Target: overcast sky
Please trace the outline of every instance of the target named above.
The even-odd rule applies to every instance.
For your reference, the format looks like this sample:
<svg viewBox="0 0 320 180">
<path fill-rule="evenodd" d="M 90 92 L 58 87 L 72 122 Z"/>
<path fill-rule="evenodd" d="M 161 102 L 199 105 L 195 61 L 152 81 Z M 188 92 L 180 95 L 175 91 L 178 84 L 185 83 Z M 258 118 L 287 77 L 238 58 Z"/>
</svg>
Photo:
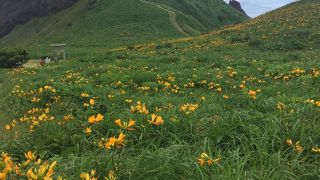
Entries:
<svg viewBox="0 0 320 180">
<path fill-rule="evenodd" d="M 262 14 L 290 3 L 295 1 L 297 0 L 236 0 L 241 3 L 242 7 L 245 11 L 250 17 L 255 17 Z M 229 0 L 228 0 L 223 0 L 226 1 L 228 4 Z"/>
</svg>

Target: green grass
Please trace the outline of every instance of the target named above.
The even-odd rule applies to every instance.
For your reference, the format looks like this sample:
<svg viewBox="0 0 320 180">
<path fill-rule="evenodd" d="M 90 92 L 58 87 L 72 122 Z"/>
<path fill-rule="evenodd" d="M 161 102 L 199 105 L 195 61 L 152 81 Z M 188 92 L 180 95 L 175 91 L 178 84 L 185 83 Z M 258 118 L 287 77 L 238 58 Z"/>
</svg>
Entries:
<svg viewBox="0 0 320 180">
<path fill-rule="evenodd" d="M 205 32 L 212 29 L 221 27 L 228 24 L 239 23 L 249 18 L 247 16 L 237 11 L 235 11 L 228 6 L 227 6 L 225 2 L 221 1 L 216 1 L 212 0 L 206 1 L 200 1 L 186 0 L 182 1 L 170 0 L 153 0 L 151 1 L 166 5 L 170 7 L 179 12 L 178 15 L 178 22 L 180 22 L 186 26 L 194 26 L 197 24 L 190 22 L 190 18 L 186 18 L 189 16 L 193 17 L 195 22 L 196 21 L 201 25 L 194 30 Z"/>
<path fill-rule="evenodd" d="M 8 70 L 6 69 L 1 69 L 0 67 L 0 96 L 3 97 L 4 97 L 7 92 L 6 86 L 9 79 L 8 80 L 7 74 Z M 9 120 L 7 119 L 7 115 L 5 109 L 6 109 L 5 104 L 4 98 L 0 98 L 0 127 L 3 131 L 5 125 L 11 120 Z M 0 138 L 0 143 L 2 142 L 2 138 L 4 133 L 1 133 Z"/>
<path fill-rule="evenodd" d="M 109 0 L 105 1 L 99 0 L 81 0 L 70 8 L 52 16 L 37 18 L 22 26 L 15 28 L 15 30 L 0 40 L 0 47 L 14 47 L 18 46 L 28 49 L 33 57 L 38 57 L 44 54 L 52 53 L 49 47 L 50 43 L 68 43 L 68 53 L 72 56 L 82 56 L 90 51 L 94 53 L 98 52 L 102 49 L 121 46 L 160 40 L 176 38 L 185 36 L 175 28 L 169 20 L 169 14 L 165 11 L 153 5 L 147 4 L 138 0 Z M 241 22 L 248 19 L 248 18 L 227 5 L 221 0 L 197 1 L 184 0 L 182 1 L 161 1 L 160 5 L 165 6 L 176 12 L 177 16 L 176 20 L 185 31 L 191 34 L 197 34 L 208 31 L 214 28 L 220 27 L 226 24 Z"/>
<path fill-rule="evenodd" d="M 25 163 L 23 153 L 28 151 L 37 152 L 38 157 L 45 161 L 57 161 L 54 177 L 61 176 L 68 179 L 79 179 L 80 173 L 95 169 L 100 180 L 113 170 L 117 179 L 315 179 L 320 179 L 320 153 L 312 150 L 320 147 L 319 123 L 320 115 L 320 71 L 319 60 L 320 52 L 315 39 L 310 38 L 306 43 L 299 33 L 284 41 L 281 37 L 301 29 L 301 24 L 310 32 L 308 36 L 314 37 L 319 35 L 319 2 L 310 0 L 304 0 L 238 26 L 227 27 L 209 34 L 155 44 L 147 44 L 114 50 L 106 49 L 88 58 L 76 58 L 37 69 L 23 69 L 12 71 L 10 84 L 7 91 L 8 96 L 3 99 L 9 108 L 5 111 L 17 120 L 23 119 L 17 123 L 19 132 L 16 128 L 3 133 L 17 132 L 16 136 L 0 146 L 0 150 L 10 153 L 18 163 Z M 118 137 L 121 131 L 126 135 L 125 147 L 108 149 L 99 147 L 99 142 L 114 136 Z M 202 166 L 196 161 L 204 151 L 213 159 L 222 158 L 211 166 Z M 115 124 L 116 118 L 126 122 L 130 119 L 136 121 L 135 130 L 129 131 L 121 128 Z M 131 112 L 131 106 L 135 106 L 138 101 L 143 102 L 149 111 L 149 115 Z M 153 113 L 163 118 L 164 124 L 158 126 L 148 123 Z M 93 125 L 88 122 L 89 116 L 99 114 L 104 115 L 104 120 Z M 186 103 L 199 105 L 190 115 L 180 109 Z M 85 109 L 84 103 L 89 103 L 90 98 L 95 99 L 95 104 Z M 292 46 L 291 40 L 301 42 L 303 46 Z M 23 172 L 37 165 L 32 164 L 22 168 Z M 280 32 L 266 39 L 275 29 Z M 89 93 L 89 98 L 81 97 L 81 93 Z M 85 134 L 85 128 L 91 128 L 91 134 Z M 304 16 L 304 10 L 308 9 L 310 16 Z M 269 21 L 274 16 L 280 17 L 275 21 Z M 277 44 L 283 44 L 276 48 L 268 48 Z M 38 108 L 38 111 L 29 112 L 33 108 Z M 74 117 L 66 121 L 65 116 Z M 48 118 L 39 117 L 45 113 Z M 253 44 L 252 39 L 258 41 Z M 290 19 L 289 14 L 295 18 Z M 292 146 L 288 140 L 292 140 Z"/>
<path fill-rule="evenodd" d="M 6 71 L 8 71 L 4 69 L 0 69 L 0 84 L 4 83 L 5 79 L 6 79 Z"/>
</svg>

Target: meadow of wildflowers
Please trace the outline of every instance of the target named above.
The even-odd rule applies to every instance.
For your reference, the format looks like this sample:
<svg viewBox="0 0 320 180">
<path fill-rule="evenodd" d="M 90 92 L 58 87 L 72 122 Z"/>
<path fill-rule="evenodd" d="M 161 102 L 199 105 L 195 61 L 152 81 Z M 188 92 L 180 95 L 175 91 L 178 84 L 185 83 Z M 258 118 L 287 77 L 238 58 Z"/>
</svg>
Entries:
<svg viewBox="0 0 320 180">
<path fill-rule="evenodd" d="M 2 153 L 0 159 L 0 179 L 82 179 L 86 180 L 103 179 L 111 180 L 118 179 L 320 179 L 320 62 L 320 51 L 318 46 L 320 9 L 320 3 L 313 0 L 305 0 L 240 25 L 232 26 L 201 36 L 156 43 L 137 45 L 132 48 L 120 48 L 104 51 L 98 56 L 94 56 L 88 61 L 77 58 L 36 69 L 15 69 L 7 73 L 8 78 L 1 87 L 1 122 L 0 149 Z M 302 43 L 296 47 L 293 41 Z"/>
</svg>

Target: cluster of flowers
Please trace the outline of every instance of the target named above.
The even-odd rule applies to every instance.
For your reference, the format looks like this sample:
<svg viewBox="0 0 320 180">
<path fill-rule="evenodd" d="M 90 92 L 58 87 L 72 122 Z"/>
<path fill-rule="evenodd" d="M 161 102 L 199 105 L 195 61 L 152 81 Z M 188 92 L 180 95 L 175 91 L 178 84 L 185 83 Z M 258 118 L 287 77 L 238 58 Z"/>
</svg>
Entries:
<svg viewBox="0 0 320 180">
<path fill-rule="evenodd" d="M 299 141 L 295 142 L 291 139 L 287 139 L 286 141 L 287 145 L 292 147 L 293 148 L 295 152 L 300 153 L 301 153 L 305 150 L 304 149 L 300 143 Z M 320 148 L 318 147 L 313 147 L 311 150 L 311 152 L 315 153 L 319 153 L 320 155 Z"/>
<path fill-rule="evenodd" d="M 207 153 L 203 152 L 197 160 L 199 165 L 202 166 L 210 166 L 221 161 L 222 158 L 221 157 L 214 159 L 211 158 Z"/>
<path fill-rule="evenodd" d="M 86 78 L 82 76 L 80 72 L 74 72 L 76 73 L 69 71 L 68 71 L 63 75 L 65 76 L 61 78 L 61 82 L 68 84 L 88 84 L 89 82 L 90 81 Z"/>
<path fill-rule="evenodd" d="M 45 108 L 34 107 L 26 111 L 24 115 L 17 120 L 12 120 L 11 123 L 7 124 L 5 128 L 9 130 L 16 126 L 17 123 L 20 122 L 27 123 L 30 131 L 33 131 L 35 127 L 39 126 L 40 124 L 45 122 L 54 120 L 55 118 L 56 117 L 50 114 L 50 110 L 54 102 L 55 103 L 56 103 L 60 101 L 60 97 L 61 96 L 57 95 L 57 90 L 52 86 L 46 85 L 36 90 L 28 92 L 23 92 L 25 91 L 21 90 L 20 86 L 16 86 L 12 92 L 13 93 L 18 93 L 19 96 L 25 96 L 27 97 L 32 95 L 34 97 L 31 97 L 30 101 L 34 106 L 38 106 L 39 104 L 44 103 Z"/>
<path fill-rule="evenodd" d="M 96 170 L 92 170 L 89 172 L 83 172 L 80 174 L 80 178 L 83 180 L 97 180 L 100 178 L 97 175 L 97 174 Z M 106 180 L 116 180 L 117 178 L 115 176 L 114 171 L 109 171 L 109 172 L 106 177 L 103 178 Z"/>
<path fill-rule="evenodd" d="M 248 96 L 249 94 L 250 98 L 254 100 L 257 99 L 257 93 L 260 93 L 262 91 L 259 89 L 257 90 L 249 90 L 248 92 Z"/>
<path fill-rule="evenodd" d="M 57 162 L 55 161 L 51 163 L 47 162 L 48 161 L 42 162 L 42 160 L 36 157 L 35 153 L 34 153 L 30 151 L 26 153 L 25 154 L 25 159 L 26 160 L 21 163 L 15 163 L 12 159 L 12 158 L 9 154 L 2 152 L 0 162 L 0 178 L 1 180 L 10 179 L 21 179 L 37 180 L 41 179 L 46 180 L 53 180 L 54 170 L 55 165 L 56 166 Z M 62 177 L 58 177 L 57 180 L 62 180 Z"/>
<path fill-rule="evenodd" d="M 320 99 L 319 101 L 312 99 L 308 99 L 303 102 L 308 103 L 315 105 L 316 107 L 320 107 Z"/>
<path fill-rule="evenodd" d="M 192 104 L 186 103 L 188 104 L 185 104 L 180 107 L 180 111 L 186 114 L 187 115 L 191 114 L 192 113 L 198 109 L 199 107 L 199 105 L 197 104 Z"/>
<path fill-rule="evenodd" d="M 106 150 L 117 149 L 121 148 L 126 146 L 125 145 L 126 136 L 123 132 L 119 132 L 121 133 L 116 137 L 117 136 L 110 137 L 107 139 L 103 139 L 102 138 L 100 142 L 99 141 L 100 147 L 105 147 Z M 135 131 L 136 121 L 129 119 L 129 121 L 124 121 L 120 119 L 118 119 L 113 122 L 122 130 L 127 131 Z M 138 101 L 135 106 L 131 106 L 131 113 L 140 113 L 145 115 L 149 115 L 149 111 L 146 105 L 140 101 Z M 88 121 L 88 123 L 92 126 L 101 123 L 105 118 L 103 114 L 99 113 L 94 115 L 89 116 Z M 151 120 L 148 120 L 149 124 L 157 126 L 161 126 L 164 122 L 164 121 L 162 117 L 155 114 L 151 114 Z M 90 134 L 92 133 L 92 129 L 88 127 L 85 129 L 85 133 L 89 135 Z M 89 99 L 89 104 L 94 107 L 95 102 L 93 99 Z M 83 93 L 79 96 L 83 97 L 88 98 L 90 94 L 84 93 Z M 125 101 L 131 104 L 133 100 L 127 100 Z"/>
</svg>

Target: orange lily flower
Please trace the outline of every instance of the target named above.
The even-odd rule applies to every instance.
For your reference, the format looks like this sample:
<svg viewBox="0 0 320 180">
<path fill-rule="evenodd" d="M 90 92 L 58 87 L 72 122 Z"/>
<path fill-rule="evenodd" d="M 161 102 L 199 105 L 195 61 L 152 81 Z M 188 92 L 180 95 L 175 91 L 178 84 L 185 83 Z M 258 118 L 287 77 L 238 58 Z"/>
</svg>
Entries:
<svg viewBox="0 0 320 180">
<path fill-rule="evenodd" d="M 152 114 L 152 119 L 150 120 L 148 120 L 150 124 L 152 124 L 158 126 L 162 125 L 164 122 L 164 121 L 161 116 L 158 116 L 154 114 Z"/>
<path fill-rule="evenodd" d="M 130 131 L 136 130 L 132 127 L 135 125 L 135 120 L 134 122 L 131 118 L 129 121 L 130 122 L 122 122 L 121 119 L 117 119 L 115 122 L 117 125 L 123 129 Z"/>
</svg>

